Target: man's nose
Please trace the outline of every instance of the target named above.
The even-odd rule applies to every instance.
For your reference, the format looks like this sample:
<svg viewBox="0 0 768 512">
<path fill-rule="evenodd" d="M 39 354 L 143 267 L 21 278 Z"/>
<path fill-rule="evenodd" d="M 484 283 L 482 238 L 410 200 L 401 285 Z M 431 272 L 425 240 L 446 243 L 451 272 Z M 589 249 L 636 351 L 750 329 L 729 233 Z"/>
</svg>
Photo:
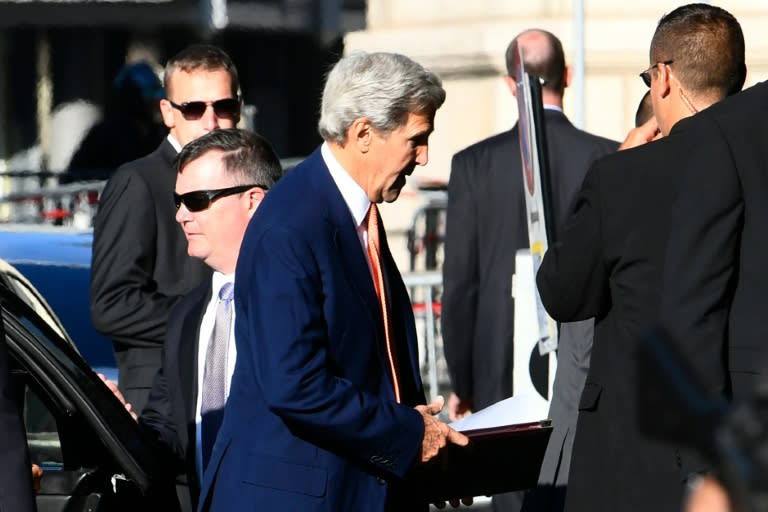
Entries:
<svg viewBox="0 0 768 512">
<path fill-rule="evenodd" d="M 190 213 L 186 206 L 182 202 L 176 211 L 175 218 L 176 222 L 182 225 L 184 221 L 189 220 L 190 216 Z"/>
<path fill-rule="evenodd" d="M 423 166 L 428 163 L 428 145 L 425 145 L 417 147 L 416 162 L 418 165 Z"/>
<path fill-rule="evenodd" d="M 218 119 L 216 115 L 214 110 L 213 105 L 207 105 L 202 117 L 201 122 L 204 128 L 209 131 L 219 128 Z"/>
</svg>

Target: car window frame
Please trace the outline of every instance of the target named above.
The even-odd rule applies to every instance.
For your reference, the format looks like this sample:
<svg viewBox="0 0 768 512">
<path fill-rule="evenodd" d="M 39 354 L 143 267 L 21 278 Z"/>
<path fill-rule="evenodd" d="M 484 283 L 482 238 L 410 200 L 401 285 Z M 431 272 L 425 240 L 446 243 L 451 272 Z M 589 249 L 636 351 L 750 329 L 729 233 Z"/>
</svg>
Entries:
<svg viewBox="0 0 768 512">
<path fill-rule="evenodd" d="M 116 463 L 127 478 L 134 482 L 143 493 L 147 493 L 151 487 L 152 469 L 158 465 L 145 433 L 82 358 L 73 345 L 63 338 L 30 307 L 5 286 L 0 286 L 0 299 L 8 349 L 15 358 L 65 410 L 81 415 L 112 455 Z M 17 316 L 28 318 L 38 333 L 31 332 Z"/>
</svg>

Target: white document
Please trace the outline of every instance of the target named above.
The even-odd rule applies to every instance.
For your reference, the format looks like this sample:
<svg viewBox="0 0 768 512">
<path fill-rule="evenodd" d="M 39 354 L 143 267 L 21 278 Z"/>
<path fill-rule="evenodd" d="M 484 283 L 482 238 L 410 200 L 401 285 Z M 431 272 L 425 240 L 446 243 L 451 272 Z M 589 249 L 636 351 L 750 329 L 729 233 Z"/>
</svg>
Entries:
<svg viewBox="0 0 768 512">
<path fill-rule="evenodd" d="M 464 418 L 451 423 L 451 427 L 458 431 L 470 430 L 541 421 L 548 418 L 549 408 L 549 403 L 537 394 L 527 393 L 514 396 L 491 405 Z"/>
</svg>

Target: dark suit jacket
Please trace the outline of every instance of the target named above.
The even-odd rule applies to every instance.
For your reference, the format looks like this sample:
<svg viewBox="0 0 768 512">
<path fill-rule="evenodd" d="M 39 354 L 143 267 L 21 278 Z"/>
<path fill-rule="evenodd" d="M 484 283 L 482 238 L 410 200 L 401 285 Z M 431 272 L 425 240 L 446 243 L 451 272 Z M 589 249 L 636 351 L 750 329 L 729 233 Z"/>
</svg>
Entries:
<svg viewBox="0 0 768 512">
<path fill-rule="evenodd" d="M 18 402 L 15 396 L 10 376 L 10 361 L 5 339 L 5 333 L 2 318 L 0 318 L 0 461 L 0 510 L 5 510 L 17 512 L 34 512 L 36 508 L 31 476 L 31 464 L 28 453 L 26 436 Z"/>
<path fill-rule="evenodd" d="M 169 317 L 161 367 L 157 374 L 146 406 L 141 414 L 140 421 L 158 442 L 165 452 L 169 471 L 175 474 L 185 474 L 188 485 L 191 503 L 196 507 L 199 495 L 200 486 L 196 468 L 196 429 L 195 416 L 198 387 L 197 360 L 200 326 L 205 309 L 211 297 L 211 280 L 207 279 L 182 298 L 172 309 Z"/>
<path fill-rule="evenodd" d="M 204 478 L 201 502 L 210 494 L 212 510 L 243 509 L 322 511 L 371 511 L 396 510 L 426 510 L 426 504 L 398 501 L 393 484 L 403 477 L 419 453 L 425 424 L 414 406 L 424 402 L 417 355 L 417 341 L 410 300 L 382 233 L 383 272 L 392 314 L 392 331 L 396 346 L 402 404 L 396 403 L 389 371 L 382 320 L 369 267 L 348 208 L 317 149 L 304 163 L 291 170 L 268 194 L 249 224 L 239 255 L 235 292 L 237 361 L 223 423 Z"/>
<path fill-rule="evenodd" d="M 684 157 L 690 140 L 686 126 L 689 121 L 680 121 L 668 137 L 656 142 L 608 156 L 598 161 L 589 171 L 560 241 L 548 249 L 537 276 L 538 286 L 543 303 L 554 320 L 566 322 L 595 317 L 595 332 L 589 371 L 581 398 L 566 500 L 566 510 L 634 511 L 639 510 L 680 510 L 683 487 L 675 449 L 646 439 L 641 433 L 638 424 L 636 343 L 645 330 L 657 320 L 664 253 L 667 238 L 668 218 L 677 178 L 677 167 Z"/>
<path fill-rule="evenodd" d="M 757 380 L 767 374 L 766 351 L 768 344 L 768 326 L 765 293 L 768 288 L 768 238 L 765 231 L 768 211 L 768 82 L 762 82 L 698 114 L 692 129 L 699 143 L 683 162 L 680 190 L 670 217 L 671 232 L 665 263 L 663 306 L 664 322 L 681 343 L 712 390 L 741 399 L 749 395 Z"/>
<path fill-rule="evenodd" d="M 511 284 L 517 250 L 529 247 L 518 133 L 517 125 L 511 130 L 477 143 L 453 156 L 448 196 L 445 248 L 445 261 L 443 267 L 442 330 L 444 347 L 453 389 L 460 398 L 472 400 L 477 410 L 512 395 L 513 334 L 514 330 Z M 560 111 L 545 110 L 545 119 L 554 197 L 555 226 L 562 226 L 569 208 L 587 170 L 593 161 L 617 148 L 616 142 L 589 134 L 574 127 Z"/>
<path fill-rule="evenodd" d="M 95 218 L 90 291 L 92 320 L 95 328 L 113 341 L 119 372 L 119 383 L 127 400 L 139 411 L 145 405 L 154 377 L 161 363 L 161 351 L 169 310 L 180 297 L 210 275 L 210 271 L 201 261 L 188 256 L 185 236 L 175 220 L 175 209 L 172 197 L 176 176 L 173 164 L 176 152 L 165 139 L 154 153 L 122 166 L 109 181 L 101 196 L 98 213 Z"/>
</svg>

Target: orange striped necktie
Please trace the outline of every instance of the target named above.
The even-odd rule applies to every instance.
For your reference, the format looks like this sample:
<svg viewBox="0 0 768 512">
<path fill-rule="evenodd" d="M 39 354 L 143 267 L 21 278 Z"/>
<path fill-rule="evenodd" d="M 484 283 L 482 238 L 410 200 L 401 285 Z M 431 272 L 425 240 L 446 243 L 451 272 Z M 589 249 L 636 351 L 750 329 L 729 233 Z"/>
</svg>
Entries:
<svg viewBox="0 0 768 512">
<path fill-rule="evenodd" d="M 395 363 L 394 342 L 391 331 L 390 320 L 391 317 L 383 279 L 381 253 L 379 235 L 379 214 L 378 209 L 375 203 L 371 203 L 368 213 L 367 233 L 368 237 L 368 242 L 367 251 L 373 275 L 374 285 L 381 309 L 384 327 L 387 353 L 392 376 L 395 398 L 398 403 L 401 401 L 396 367 Z"/>
</svg>

